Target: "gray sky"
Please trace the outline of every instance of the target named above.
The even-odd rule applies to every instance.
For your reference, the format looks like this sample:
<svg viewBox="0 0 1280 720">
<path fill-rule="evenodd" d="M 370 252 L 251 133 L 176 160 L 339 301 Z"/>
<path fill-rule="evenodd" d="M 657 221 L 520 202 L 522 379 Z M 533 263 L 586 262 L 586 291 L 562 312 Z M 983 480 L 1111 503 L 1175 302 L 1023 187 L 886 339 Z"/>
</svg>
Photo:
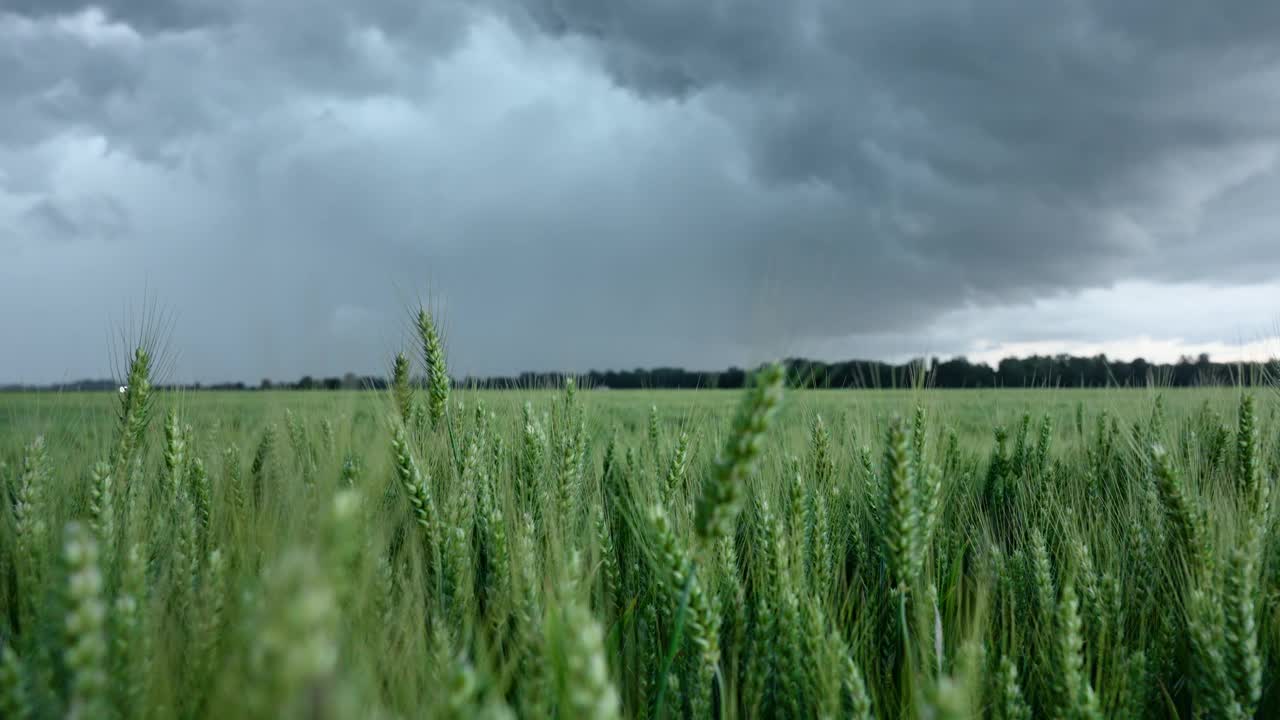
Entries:
<svg viewBox="0 0 1280 720">
<path fill-rule="evenodd" d="M 446 318 L 452 364 L 459 374 L 680 364 L 711 369 L 786 354 L 842 358 L 964 354 L 984 360 L 1009 352 L 1097 352 L 1162 360 L 1205 350 L 1221 358 L 1280 351 L 1271 338 L 1280 317 L 1280 175 L 1280 4 L 1085 0 L 1069 3 L 776 0 L 522 0 L 109 0 L 91 7 L 75 0 L 0 0 L 0 381 L 41 382 L 107 374 L 112 335 L 149 297 L 174 316 L 175 378 L 210 381 L 378 371 L 405 338 L 405 306 L 434 297 Z"/>
</svg>

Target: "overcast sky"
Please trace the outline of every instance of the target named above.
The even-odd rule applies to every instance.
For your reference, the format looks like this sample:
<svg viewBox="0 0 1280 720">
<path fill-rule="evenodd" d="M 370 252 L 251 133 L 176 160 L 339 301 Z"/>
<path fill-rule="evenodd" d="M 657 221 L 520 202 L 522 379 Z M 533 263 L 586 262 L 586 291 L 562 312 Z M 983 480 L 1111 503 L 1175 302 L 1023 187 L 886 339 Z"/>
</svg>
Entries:
<svg viewBox="0 0 1280 720">
<path fill-rule="evenodd" d="M 129 323 L 148 298 L 173 315 L 174 377 L 204 381 L 379 371 L 405 338 L 405 308 L 419 297 L 434 299 L 448 324 L 451 361 L 457 373 L 679 365 L 711 369 L 787 353 L 833 359 L 1067 351 L 1164 360 L 1205 350 L 1220 358 L 1280 351 L 1271 338 L 1280 320 L 1280 4 L 1086 0 L 1067 3 L 796 0 L 470 0 L 105 0 L 0 0 L 0 381 L 42 382 L 108 374 L 114 329 Z"/>
</svg>

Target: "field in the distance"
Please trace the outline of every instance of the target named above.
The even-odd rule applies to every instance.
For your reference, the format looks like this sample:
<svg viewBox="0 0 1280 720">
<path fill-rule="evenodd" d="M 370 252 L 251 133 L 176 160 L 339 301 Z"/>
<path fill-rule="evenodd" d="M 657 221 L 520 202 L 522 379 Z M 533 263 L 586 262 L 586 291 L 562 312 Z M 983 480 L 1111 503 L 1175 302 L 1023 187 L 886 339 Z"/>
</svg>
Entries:
<svg viewBox="0 0 1280 720">
<path fill-rule="evenodd" d="M 1091 418 L 1102 410 L 1128 423 L 1148 419 L 1155 397 L 1160 394 L 1167 409 L 1177 415 L 1199 410 L 1207 403 L 1226 418 L 1236 413 L 1240 390 L 1224 388 L 967 390 L 791 390 L 779 414 L 778 432 L 793 430 L 808 437 L 804 419 L 820 413 L 828 423 L 839 416 L 854 424 L 866 420 L 882 420 L 890 414 L 910 415 L 918 404 L 946 418 L 948 428 L 956 431 L 966 445 L 976 443 L 986 450 L 996 425 L 1014 426 L 1026 412 L 1038 419 L 1047 414 L 1053 418 L 1055 440 L 1068 443 L 1076 440 L 1075 415 L 1079 405 Z M 367 391 L 186 391 L 165 399 L 183 409 L 184 421 L 196 427 L 234 424 L 246 431 L 260 430 L 268 422 L 282 422 L 286 408 L 314 419 L 365 418 L 381 426 L 392 402 L 386 393 Z M 10 440 L 62 432 L 74 439 L 98 433 L 109 443 L 117 432 L 119 398 L 111 393 L 81 392 L 0 392 L 0 437 Z M 583 391 L 577 395 L 595 425 L 647 432 L 650 409 L 656 406 L 661 423 L 674 429 L 690 422 L 729 422 L 741 399 L 741 392 L 728 390 Z M 526 400 L 545 410 L 560 394 L 559 390 L 453 391 L 452 401 L 470 404 L 480 400 L 492 413 L 519 413 Z M 1251 390 L 1268 419 L 1280 396 L 1280 389 L 1262 388 Z M 801 416 L 802 423 L 789 422 L 792 416 Z"/>
<path fill-rule="evenodd" d="M 439 385 L 395 391 L 0 394 L 0 717 L 665 717 L 1266 717 L 1280 710 L 1280 548 L 1270 494 L 1280 453 L 1272 389 L 784 391 L 778 384 L 750 391 L 450 391 Z"/>
</svg>

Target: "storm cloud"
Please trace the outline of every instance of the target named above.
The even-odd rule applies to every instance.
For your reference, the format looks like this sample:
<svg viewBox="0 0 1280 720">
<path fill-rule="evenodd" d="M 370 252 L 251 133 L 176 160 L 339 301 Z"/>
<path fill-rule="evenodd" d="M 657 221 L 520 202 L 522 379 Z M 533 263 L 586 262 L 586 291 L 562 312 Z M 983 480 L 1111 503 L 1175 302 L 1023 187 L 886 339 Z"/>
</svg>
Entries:
<svg viewBox="0 0 1280 720">
<path fill-rule="evenodd" d="M 1280 137 L 1280 8 L 1271 3 L 1081 2 L 1063 4 L 718 0 L 714 2 L 553 0 L 311 1 L 8 0 L 0 4 L 0 361 L 0 380 L 46 381 L 101 373 L 110 357 L 109 331 L 145 293 L 175 314 L 176 374 L 202 381 L 377 371 L 403 339 L 404 307 L 424 296 L 444 310 L 455 369 L 478 373 L 666 364 L 717 367 L 784 354 L 895 358 L 918 353 L 988 353 L 997 348 L 1225 348 L 1274 327 L 1280 288 L 1276 162 Z"/>
</svg>

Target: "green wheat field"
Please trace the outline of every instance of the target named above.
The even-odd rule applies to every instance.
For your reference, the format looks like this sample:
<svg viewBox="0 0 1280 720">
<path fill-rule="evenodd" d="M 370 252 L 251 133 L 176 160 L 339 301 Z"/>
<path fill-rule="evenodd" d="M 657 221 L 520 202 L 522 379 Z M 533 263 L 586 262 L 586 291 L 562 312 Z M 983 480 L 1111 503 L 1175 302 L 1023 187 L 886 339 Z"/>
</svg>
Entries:
<svg viewBox="0 0 1280 720">
<path fill-rule="evenodd" d="M 121 393 L 0 394 L 0 717 L 5 718 L 755 718 L 1248 718 L 1280 715 L 1280 551 L 1273 488 L 1280 457 L 1276 393 L 1268 387 L 1199 389 L 790 391 L 780 367 L 764 367 L 748 391 L 605 392 L 576 387 L 482 392 L 451 388 L 432 318 L 422 315 L 420 345 L 395 359 L 390 392 L 160 392 L 152 387 L 150 354 L 136 351 Z"/>
</svg>

